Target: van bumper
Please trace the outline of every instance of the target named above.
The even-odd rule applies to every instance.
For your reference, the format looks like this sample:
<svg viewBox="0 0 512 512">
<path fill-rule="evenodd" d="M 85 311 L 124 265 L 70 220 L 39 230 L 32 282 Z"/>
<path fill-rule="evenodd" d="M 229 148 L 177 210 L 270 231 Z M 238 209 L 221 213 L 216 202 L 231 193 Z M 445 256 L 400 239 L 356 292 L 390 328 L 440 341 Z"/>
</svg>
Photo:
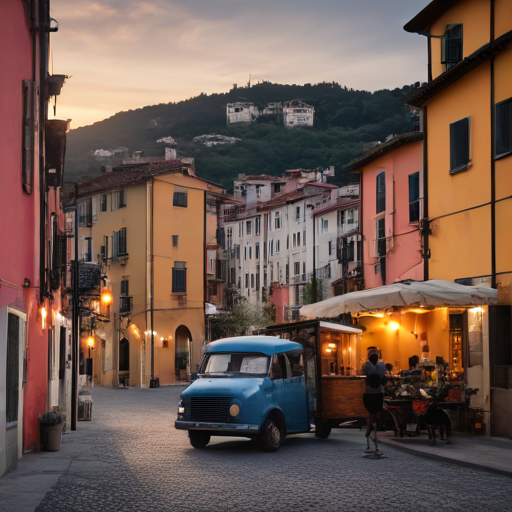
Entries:
<svg viewBox="0 0 512 512">
<path fill-rule="evenodd" d="M 260 428 L 259 425 L 247 424 L 216 423 L 203 422 L 181 421 L 175 421 L 175 428 L 181 430 L 203 430 L 235 433 L 249 433 L 253 434 L 258 433 Z"/>
</svg>

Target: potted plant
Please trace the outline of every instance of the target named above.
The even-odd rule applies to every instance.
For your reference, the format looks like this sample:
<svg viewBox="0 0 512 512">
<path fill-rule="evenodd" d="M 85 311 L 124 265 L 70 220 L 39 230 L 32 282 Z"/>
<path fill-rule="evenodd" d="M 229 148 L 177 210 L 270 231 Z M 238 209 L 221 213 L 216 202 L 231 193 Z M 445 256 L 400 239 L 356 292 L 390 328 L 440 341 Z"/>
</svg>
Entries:
<svg viewBox="0 0 512 512">
<path fill-rule="evenodd" d="M 66 417 L 64 415 L 56 412 L 47 412 L 39 415 L 39 420 L 41 432 L 41 443 L 45 451 L 56 451 L 60 450 L 61 436 Z"/>
</svg>

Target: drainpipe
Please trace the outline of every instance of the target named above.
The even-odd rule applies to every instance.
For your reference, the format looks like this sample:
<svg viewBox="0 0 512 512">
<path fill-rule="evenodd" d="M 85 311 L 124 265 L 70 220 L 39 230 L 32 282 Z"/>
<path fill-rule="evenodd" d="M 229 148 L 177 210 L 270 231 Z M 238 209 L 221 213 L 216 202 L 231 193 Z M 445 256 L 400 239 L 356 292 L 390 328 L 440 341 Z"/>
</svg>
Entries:
<svg viewBox="0 0 512 512">
<path fill-rule="evenodd" d="M 151 340 L 151 379 L 154 379 L 154 257 L 153 236 L 154 228 L 153 224 L 154 220 L 153 212 L 154 188 L 154 180 L 152 177 L 151 182 L 150 199 L 151 197 L 150 214 L 150 318 Z"/>
<path fill-rule="evenodd" d="M 78 403 L 78 356 L 80 332 L 79 285 L 78 241 L 78 208 L 77 204 L 78 192 L 78 185 L 75 185 L 75 200 L 74 223 L 74 251 L 73 274 L 72 309 L 72 382 L 71 405 L 71 430 L 77 430 Z"/>
<path fill-rule="evenodd" d="M 490 166 L 491 174 L 490 178 L 491 184 L 491 287 L 497 289 L 496 264 L 496 187 L 495 164 L 495 160 L 494 156 L 496 144 L 495 115 L 495 60 L 493 56 L 490 62 L 490 108 L 491 130 L 491 150 L 490 154 L 491 158 Z M 495 15 L 494 6 L 494 0 L 491 0 L 490 38 L 491 46 L 494 47 L 495 29 L 494 19 Z"/>
<path fill-rule="evenodd" d="M 430 254 L 429 243 L 430 223 L 428 219 L 429 215 L 428 200 L 428 133 L 427 112 L 427 108 L 426 104 L 423 108 L 422 130 L 423 128 L 423 218 L 421 224 L 421 228 L 423 239 L 424 281 L 429 280 L 429 262 Z"/>
</svg>

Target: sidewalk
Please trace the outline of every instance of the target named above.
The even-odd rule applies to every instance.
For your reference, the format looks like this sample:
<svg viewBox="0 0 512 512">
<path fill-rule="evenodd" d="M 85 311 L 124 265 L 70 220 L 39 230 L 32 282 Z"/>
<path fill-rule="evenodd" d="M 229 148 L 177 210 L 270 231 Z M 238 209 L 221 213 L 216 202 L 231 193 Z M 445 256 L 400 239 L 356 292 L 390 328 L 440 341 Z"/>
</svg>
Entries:
<svg viewBox="0 0 512 512">
<path fill-rule="evenodd" d="M 90 435 L 93 425 L 89 422 L 80 422 L 78 431 L 68 431 L 62 435 L 61 450 L 56 452 L 36 452 L 24 454 L 22 458 L 18 460 L 17 469 L 0 478 L 0 512 L 33 512 L 49 490 L 56 485 L 60 477 L 69 470 L 72 465 L 73 461 L 85 453 L 90 449 L 94 442 L 94 437 Z"/>
<path fill-rule="evenodd" d="M 383 444 L 395 447 L 415 454 L 448 462 L 476 468 L 507 476 L 512 477 L 512 440 L 500 438 L 460 434 L 454 434 L 451 439 L 452 444 L 448 444 L 444 441 L 438 441 L 433 447 L 429 443 L 427 434 L 423 433 L 417 437 L 397 437 L 391 432 L 379 433 L 379 439 Z"/>
</svg>

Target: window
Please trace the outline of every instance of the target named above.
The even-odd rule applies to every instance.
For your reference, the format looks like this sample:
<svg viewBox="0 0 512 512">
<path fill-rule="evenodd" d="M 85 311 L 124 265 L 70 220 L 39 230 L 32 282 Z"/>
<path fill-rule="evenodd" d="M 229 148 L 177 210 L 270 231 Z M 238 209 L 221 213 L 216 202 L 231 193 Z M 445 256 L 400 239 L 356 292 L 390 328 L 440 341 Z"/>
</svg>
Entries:
<svg viewBox="0 0 512 512">
<path fill-rule="evenodd" d="M 188 191 L 185 189 L 177 187 L 176 186 L 174 191 L 173 198 L 173 206 L 180 207 L 184 207 L 186 208 L 188 204 Z"/>
<path fill-rule="evenodd" d="M 276 230 L 281 228 L 282 221 L 281 217 L 281 213 L 280 211 L 276 211 L 274 215 L 274 226 Z"/>
<path fill-rule="evenodd" d="M 274 242 L 272 239 L 270 242 L 270 246 L 269 253 L 270 251 L 270 256 L 273 256 L 274 254 Z"/>
<path fill-rule="evenodd" d="M 294 232 L 293 237 L 293 247 L 295 248 L 297 244 L 296 234 Z"/>
<path fill-rule="evenodd" d="M 240 247 L 238 244 L 236 247 L 236 259 L 239 260 L 240 260 Z"/>
<path fill-rule="evenodd" d="M 376 257 L 384 256 L 386 253 L 386 249 L 385 226 L 385 218 L 383 217 L 378 219 L 376 223 Z"/>
<path fill-rule="evenodd" d="M 186 293 L 186 262 L 175 261 L 174 266 L 172 270 L 172 293 Z"/>
<path fill-rule="evenodd" d="M 123 255 L 127 254 L 127 247 L 126 228 L 122 228 L 119 232 L 119 238 L 118 253 L 119 255 Z"/>
<path fill-rule="evenodd" d="M 328 243 L 328 254 L 330 257 L 333 253 L 333 243 L 334 242 L 330 241 Z"/>
<path fill-rule="evenodd" d="M 255 246 L 255 259 L 259 259 L 260 257 L 260 247 L 259 243 L 256 243 Z"/>
<path fill-rule="evenodd" d="M 462 24 L 452 24 L 447 25 L 446 30 L 441 42 L 441 62 L 446 65 L 446 70 L 462 60 L 463 56 L 463 28 Z"/>
<path fill-rule="evenodd" d="M 123 296 L 128 296 L 129 294 L 129 280 L 123 279 L 120 284 L 121 284 L 121 290 L 120 295 Z"/>
<path fill-rule="evenodd" d="M 512 152 L 512 98 L 496 104 L 496 121 L 495 119 L 496 127 L 496 141 L 495 156 L 500 156 L 508 154 Z"/>
<path fill-rule="evenodd" d="M 114 211 L 120 208 L 126 207 L 126 188 L 123 189 L 114 191 L 111 194 L 111 211 Z"/>
<path fill-rule="evenodd" d="M 18 421 L 19 399 L 19 371 L 20 367 L 19 363 L 20 353 L 20 336 L 22 329 L 20 317 L 9 312 L 7 323 L 7 343 L 6 366 L 3 367 L 6 368 L 6 398 L 6 419 L 7 423 Z"/>
<path fill-rule="evenodd" d="M 329 228 L 328 223 L 328 219 L 326 218 L 322 218 L 321 221 L 321 233 L 324 234 L 328 232 Z"/>
<path fill-rule="evenodd" d="M 247 260 L 247 248 L 245 245 L 244 250 L 244 260 Z"/>
<path fill-rule="evenodd" d="M 347 262 L 353 262 L 355 258 L 354 257 L 354 241 L 351 241 L 345 244 L 345 257 Z"/>
<path fill-rule="evenodd" d="M 246 273 L 245 276 L 245 288 L 248 289 L 249 287 L 249 273 Z"/>
<path fill-rule="evenodd" d="M 252 246 L 253 245 L 249 246 L 249 260 L 253 259 L 252 258 Z"/>
<path fill-rule="evenodd" d="M 260 234 L 261 224 L 261 220 L 258 216 L 255 220 L 255 234 L 258 235 Z"/>
<path fill-rule="evenodd" d="M 117 192 L 118 208 L 121 208 L 126 207 L 126 189 L 122 189 L 118 191 Z"/>
<path fill-rule="evenodd" d="M 306 264 L 307 263 L 303 262 L 302 275 L 302 280 L 305 281 L 306 275 Z"/>
<path fill-rule="evenodd" d="M 286 248 L 288 251 L 289 247 L 289 234 L 287 234 L 286 243 Z"/>
<path fill-rule="evenodd" d="M 295 262 L 294 265 L 294 275 L 296 276 L 300 275 L 300 262 Z"/>
<path fill-rule="evenodd" d="M 23 80 L 23 120 L 22 143 L 22 185 L 24 190 L 28 195 L 32 192 L 34 168 L 34 155 L 35 119 L 36 97 L 36 91 L 35 82 L 28 80 Z"/>
<path fill-rule="evenodd" d="M 102 194 L 101 196 L 100 194 L 100 212 L 106 212 L 107 210 L 107 196 L 106 194 Z"/>
<path fill-rule="evenodd" d="M 261 196 L 261 191 L 263 186 L 261 185 L 256 185 L 255 188 L 256 198 L 260 198 Z"/>
<path fill-rule="evenodd" d="M 266 262 L 267 256 L 267 244 L 265 241 L 263 245 L 264 254 L 263 258 Z"/>
<path fill-rule="evenodd" d="M 232 245 L 233 237 L 233 230 L 231 227 L 227 229 L 227 237 L 226 235 L 227 241 L 227 249 L 230 250 L 233 248 L 233 243 Z"/>
<path fill-rule="evenodd" d="M 300 221 L 301 213 L 300 205 L 296 207 L 295 220 Z"/>
<path fill-rule="evenodd" d="M 84 242 L 83 247 L 83 261 L 88 262 L 92 262 L 92 238 L 90 237 L 85 237 L 83 241 Z"/>
<path fill-rule="evenodd" d="M 297 246 L 300 246 L 300 232 L 298 232 L 297 235 Z"/>
<path fill-rule="evenodd" d="M 239 222 L 239 236 L 240 238 L 243 237 L 243 223 L 241 222 Z"/>
<path fill-rule="evenodd" d="M 178 245 L 179 235 L 172 235 L 172 243 L 173 247 L 178 247 Z"/>
<path fill-rule="evenodd" d="M 251 289 L 254 289 L 255 285 L 255 279 L 254 274 L 251 274 Z"/>
<path fill-rule="evenodd" d="M 420 214 L 420 203 L 419 196 L 420 190 L 419 175 L 419 171 L 410 175 L 409 176 L 409 223 L 419 222 Z"/>
<path fill-rule="evenodd" d="M 251 221 L 247 221 L 246 224 L 246 233 L 247 235 L 251 235 L 252 233 L 252 223 Z"/>
<path fill-rule="evenodd" d="M 276 254 L 279 254 L 280 252 L 280 240 L 278 240 L 280 239 L 276 240 Z"/>
<path fill-rule="evenodd" d="M 306 246 L 306 232 L 304 229 L 303 234 L 303 246 Z"/>
<path fill-rule="evenodd" d="M 354 209 L 351 209 L 347 211 L 347 224 L 354 224 L 355 219 L 354 218 Z"/>
<path fill-rule="evenodd" d="M 338 227 L 340 227 L 344 224 L 345 216 L 345 212 L 343 209 L 342 211 L 338 211 L 337 219 L 337 223 Z"/>
<path fill-rule="evenodd" d="M 385 211 L 386 207 L 386 201 L 385 178 L 385 171 L 377 175 L 376 182 L 376 212 L 377 214 Z"/>
<path fill-rule="evenodd" d="M 469 149 L 470 137 L 470 118 L 465 118 L 461 120 L 450 124 L 450 173 L 453 174 L 462 170 L 466 170 L 470 161 Z"/>
<path fill-rule="evenodd" d="M 258 271 L 256 274 L 256 291 L 259 291 L 260 287 L 260 274 Z"/>
<path fill-rule="evenodd" d="M 79 212 L 79 227 L 92 227 L 92 202 L 93 201 L 89 200 L 85 202 L 78 205 Z"/>
</svg>

